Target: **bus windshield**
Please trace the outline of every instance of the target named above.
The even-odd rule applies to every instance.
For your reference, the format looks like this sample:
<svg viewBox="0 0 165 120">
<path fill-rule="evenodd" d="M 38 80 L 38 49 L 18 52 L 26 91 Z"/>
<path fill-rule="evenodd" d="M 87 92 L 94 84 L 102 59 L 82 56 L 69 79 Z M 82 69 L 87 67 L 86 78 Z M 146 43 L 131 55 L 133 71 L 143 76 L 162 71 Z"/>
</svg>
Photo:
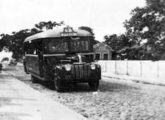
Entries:
<svg viewBox="0 0 165 120">
<path fill-rule="evenodd" d="M 68 42 L 66 41 L 64 41 L 59 38 L 53 38 L 55 39 L 50 39 L 45 41 L 45 45 L 46 43 L 45 48 L 46 53 L 52 53 L 61 52 L 65 52 L 69 51 L 68 44 Z"/>
<path fill-rule="evenodd" d="M 90 40 L 88 36 L 83 36 L 85 37 L 67 37 L 55 38 L 47 40 L 45 40 L 45 52 L 48 53 L 58 53 L 73 52 L 87 52 L 91 50 L 90 44 L 91 44 Z"/>
</svg>

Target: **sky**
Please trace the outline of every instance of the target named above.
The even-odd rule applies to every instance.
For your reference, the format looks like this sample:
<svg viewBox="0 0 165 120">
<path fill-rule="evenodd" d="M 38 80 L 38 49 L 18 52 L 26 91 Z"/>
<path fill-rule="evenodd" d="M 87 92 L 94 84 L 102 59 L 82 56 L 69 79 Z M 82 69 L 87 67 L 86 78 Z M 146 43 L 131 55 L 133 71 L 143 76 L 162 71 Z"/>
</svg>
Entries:
<svg viewBox="0 0 165 120">
<path fill-rule="evenodd" d="M 49 20 L 58 22 L 63 21 L 67 25 L 71 26 L 75 28 L 82 26 L 87 26 L 92 28 L 95 34 L 96 39 L 103 42 L 105 34 L 106 35 L 117 34 L 121 34 L 125 32 L 125 28 L 123 27 L 123 23 L 125 20 L 130 18 L 130 11 L 136 7 L 144 7 L 145 5 L 145 1 L 147 0 L 0 0 L 0 34 L 3 33 L 11 34 L 14 31 L 18 31 L 24 29 L 29 29 L 35 26 L 33 25 L 42 21 L 49 21 Z"/>
</svg>

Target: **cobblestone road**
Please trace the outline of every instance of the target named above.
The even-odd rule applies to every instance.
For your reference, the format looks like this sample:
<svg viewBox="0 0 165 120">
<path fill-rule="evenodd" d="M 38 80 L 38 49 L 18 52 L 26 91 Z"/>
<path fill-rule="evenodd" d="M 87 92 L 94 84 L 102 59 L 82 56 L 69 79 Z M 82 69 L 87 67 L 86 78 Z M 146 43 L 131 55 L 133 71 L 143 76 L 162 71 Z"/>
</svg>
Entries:
<svg viewBox="0 0 165 120">
<path fill-rule="evenodd" d="M 127 82 L 122 80 L 111 79 L 105 78 L 100 82 L 100 86 L 99 91 L 95 92 L 90 91 L 88 85 L 84 84 L 80 84 L 73 86 L 71 86 L 72 89 L 67 92 L 62 93 L 58 93 L 55 91 L 50 89 L 44 85 L 42 84 L 35 84 L 31 83 L 30 78 L 31 77 L 26 75 L 22 72 L 22 68 L 20 67 L 14 68 L 14 66 L 11 70 L 11 68 L 5 71 L 9 71 L 12 72 L 15 76 L 29 85 L 35 89 L 36 89 L 55 100 L 65 105 L 83 115 L 91 120 L 164 120 L 165 118 L 165 86 L 161 86 L 145 84 L 131 82 Z M 108 80 L 110 82 L 104 82 Z"/>
</svg>

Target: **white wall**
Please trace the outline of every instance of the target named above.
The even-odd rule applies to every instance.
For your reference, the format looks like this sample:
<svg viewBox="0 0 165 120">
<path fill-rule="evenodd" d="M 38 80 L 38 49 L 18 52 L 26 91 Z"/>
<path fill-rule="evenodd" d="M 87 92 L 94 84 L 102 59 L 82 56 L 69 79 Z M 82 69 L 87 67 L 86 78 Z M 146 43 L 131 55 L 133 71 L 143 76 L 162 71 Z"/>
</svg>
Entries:
<svg viewBox="0 0 165 120">
<path fill-rule="evenodd" d="M 107 72 L 114 74 L 115 74 L 115 61 L 109 61 L 105 62 L 106 64 L 105 63 L 106 67 L 104 71 Z"/>
<path fill-rule="evenodd" d="M 122 75 L 130 77 L 135 77 L 140 80 L 143 81 L 151 83 L 164 84 L 165 84 L 165 61 L 129 61 L 131 60 L 125 61 L 126 60 L 120 61 L 112 61 L 108 60 L 110 61 L 99 61 L 98 63 L 101 65 L 102 69 L 102 73 L 110 76 L 113 75 L 118 75 L 122 76 Z"/>
<path fill-rule="evenodd" d="M 115 65 L 116 63 L 116 71 L 115 69 L 116 73 L 117 74 L 126 75 L 127 73 L 127 61 L 116 61 Z"/>
<path fill-rule="evenodd" d="M 151 78 L 157 78 L 158 76 L 157 77 L 158 73 L 158 68 L 157 70 L 158 66 L 158 62 L 144 61 L 141 62 L 142 66 L 142 70 L 141 68 L 142 72 L 142 77 Z"/>
<path fill-rule="evenodd" d="M 128 73 L 127 75 L 131 76 L 140 77 L 142 73 L 141 72 L 141 62 L 137 61 L 128 61 L 127 64 L 128 68 L 127 66 L 128 71 L 127 69 Z"/>
</svg>

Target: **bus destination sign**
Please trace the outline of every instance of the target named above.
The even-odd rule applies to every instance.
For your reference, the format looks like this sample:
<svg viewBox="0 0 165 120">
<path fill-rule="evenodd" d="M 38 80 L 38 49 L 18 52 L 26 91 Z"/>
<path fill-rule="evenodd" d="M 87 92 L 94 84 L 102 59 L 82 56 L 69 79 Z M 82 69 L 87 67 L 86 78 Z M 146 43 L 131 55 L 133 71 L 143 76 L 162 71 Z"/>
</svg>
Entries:
<svg viewBox="0 0 165 120">
<path fill-rule="evenodd" d="M 67 26 L 69 27 L 65 27 L 63 31 L 62 33 L 61 31 L 61 35 L 62 37 L 67 36 L 77 36 L 77 33 L 72 29 L 74 28 Z"/>
</svg>

